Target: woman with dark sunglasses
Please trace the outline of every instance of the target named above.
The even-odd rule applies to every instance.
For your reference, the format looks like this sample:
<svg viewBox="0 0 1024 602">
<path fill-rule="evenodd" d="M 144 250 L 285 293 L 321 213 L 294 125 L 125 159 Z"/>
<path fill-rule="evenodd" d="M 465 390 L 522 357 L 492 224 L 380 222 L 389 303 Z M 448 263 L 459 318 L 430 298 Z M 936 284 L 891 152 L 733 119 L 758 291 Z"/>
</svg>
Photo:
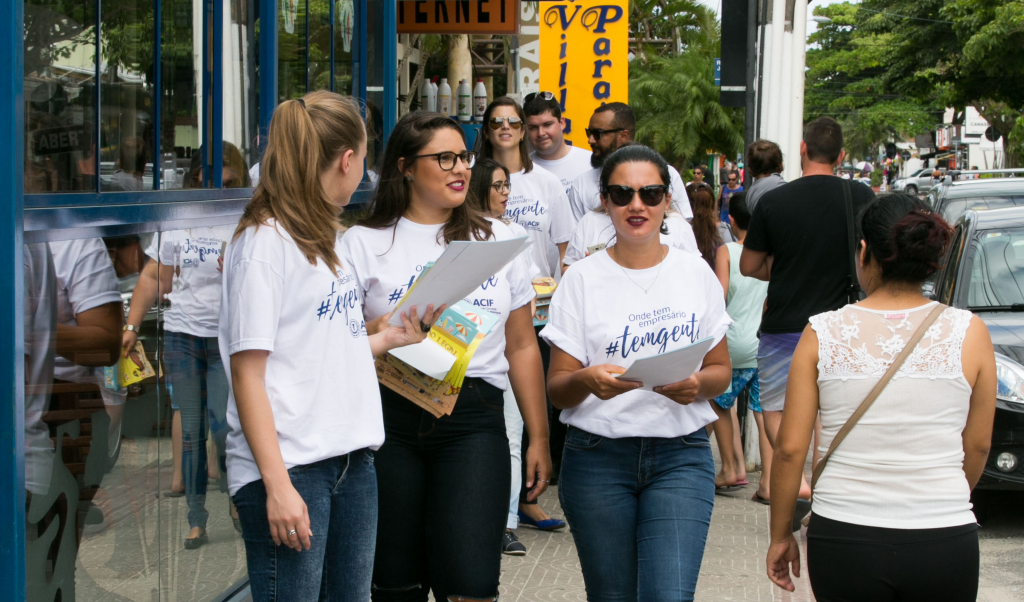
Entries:
<svg viewBox="0 0 1024 602">
<path fill-rule="evenodd" d="M 526 455 L 536 496 L 543 492 L 550 478 L 551 466 L 540 353 L 533 333 L 530 301 L 535 298 L 525 257 L 513 260 L 465 298 L 476 307 L 496 315 L 498 322 L 476 348 L 452 414 L 438 418 L 399 394 L 381 385 L 385 442 L 375 455 L 379 494 L 379 514 L 372 598 L 375 602 L 426 601 L 431 590 L 435 600 L 494 600 L 498 595 L 502 538 L 506 521 L 510 482 L 510 455 L 504 419 L 503 394 L 510 381 L 533 442 Z M 436 260 L 453 240 L 508 240 L 517 235 L 502 222 L 489 218 L 466 202 L 474 154 L 466 150 L 464 133 L 455 120 L 435 113 L 415 112 L 399 120 L 385 149 L 378 187 L 365 217 L 342 237 L 343 255 L 355 273 L 369 333 L 380 328 L 428 262 Z"/>
<path fill-rule="evenodd" d="M 563 273 L 569 266 L 593 253 L 614 245 L 616 240 L 614 225 L 603 205 L 591 211 L 587 212 L 580 220 L 568 245 L 563 262 Z M 691 226 L 684 217 L 670 206 L 659 229 L 661 242 L 666 245 L 699 255 L 700 251 Z M 656 189 L 647 190 L 650 199 Z M 637 144 L 630 142 L 620 148 Z"/>
<path fill-rule="evenodd" d="M 525 113 L 516 101 L 508 97 L 499 97 L 488 106 L 483 117 L 485 125 L 478 142 L 481 158 L 493 159 L 509 170 L 512 189 L 506 209 L 506 217 L 524 227 L 534 243 L 530 251 L 543 276 L 557 278 L 560 274 L 559 267 L 575 225 L 565 188 L 554 174 L 534 164 L 530 157 L 525 127 Z"/>
<path fill-rule="evenodd" d="M 619 149 L 607 158 L 601 173 L 601 201 L 615 228 L 616 244 L 575 263 L 566 272 L 551 302 L 549 322 L 540 335 L 552 346 L 548 391 L 568 428 L 558 492 L 578 550 L 588 598 L 592 602 L 619 600 L 692 600 L 713 508 L 715 468 L 705 426 L 717 418 L 708 401 L 724 392 L 730 384 L 731 368 L 725 336 L 731 321 L 725 310 L 724 293 L 714 273 L 697 255 L 661 244 L 659 230 L 670 202 L 668 164 L 652 149 L 638 145 Z M 698 371 L 679 382 L 644 390 L 641 383 L 617 379 L 633 361 L 684 348 L 706 337 L 714 340 Z"/>
</svg>

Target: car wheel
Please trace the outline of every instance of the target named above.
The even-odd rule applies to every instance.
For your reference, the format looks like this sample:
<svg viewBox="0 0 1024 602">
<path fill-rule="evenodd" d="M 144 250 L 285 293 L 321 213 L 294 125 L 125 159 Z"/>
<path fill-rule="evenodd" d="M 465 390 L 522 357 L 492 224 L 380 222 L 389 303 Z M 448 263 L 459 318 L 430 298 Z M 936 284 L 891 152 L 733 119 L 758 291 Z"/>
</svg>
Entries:
<svg viewBox="0 0 1024 602">
<path fill-rule="evenodd" d="M 916 195 L 918 194 L 918 190 L 916 186 L 912 185 L 908 185 L 906 188 L 906 193 L 912 195 Z"/>
</svg>

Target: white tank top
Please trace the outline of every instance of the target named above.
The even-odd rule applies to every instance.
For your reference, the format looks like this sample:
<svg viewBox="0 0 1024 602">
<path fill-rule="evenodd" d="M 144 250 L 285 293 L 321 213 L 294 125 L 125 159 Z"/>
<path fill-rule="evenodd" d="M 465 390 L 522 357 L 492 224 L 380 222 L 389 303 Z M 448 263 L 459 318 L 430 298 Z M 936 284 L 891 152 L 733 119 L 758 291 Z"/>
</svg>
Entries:
<svg viewBox="0 0 1024 602">
<path fill-rule="evenodd" d="M 827 518 L 858 525 L 902 529 L 922 529 L 958 526 L 975 522 L 963 462 L 962 432 L 966 424 L 972 390 L 963 375 L 961 351 L 972 313 L 951 307 L 943 312 L 886 388 L 831 457 L 818 482 L 813 497 L 813 512 Z M 935 303 L 913 309 L 896 311 L 871 310 L 852 305 L 809 318 L 819 340 L 818 382 L 822 428 L 820 450 L 823 455 L 840 429 L 886 371 Z"/>
</svg>

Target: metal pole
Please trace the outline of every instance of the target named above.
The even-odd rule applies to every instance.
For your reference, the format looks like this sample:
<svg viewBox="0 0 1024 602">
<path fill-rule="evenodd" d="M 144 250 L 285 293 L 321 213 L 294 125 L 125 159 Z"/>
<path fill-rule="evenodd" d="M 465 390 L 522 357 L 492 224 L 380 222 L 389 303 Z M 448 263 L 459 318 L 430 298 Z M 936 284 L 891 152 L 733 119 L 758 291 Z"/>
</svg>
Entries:
<svg viewBox="0 0 1024 602">
<path fill-rule="evenodd" d="M 758 59 L 756 92 L 757 108 L 755 128 L 755 138 L 763 138 L 762 131 L 762 107 L 764 102 L 763 85 L 764 63 L 766 28 L 766 22 L 769 0 L 761 0 L 760 5 L 760 10 L 757 15 L 758 37 L 758 48 L 757 53 Z"/>
<path fill-rule="evenodd" d="M 329 42 L 330 46 L 329 53 L 329 65 L 330 69 L 329 80 L 329 87 L 330 91 L 334 92 L 336 87 L 335 76 L 335 33 L 336 21 L 335 0 L 328 0 L 329 4 L 329 15 L 330 31 Z"/>
<path fill-rule="evenodd" d="M 152 177 L 153 190 L 159 190 L 162 176 L 161 151 L 161 141 L 162 73 L 161 59 L 162 25 L 160 0 L 153 0 L 154 21 L 154 37 L 153 60 L 154 69 L 153 94 L 153 113 L 152 118 L 154 141 L 153 140 Z"/>
<path fill-rule="evenodd" d="M 26 589 L 24 435 L 24 328 L 23 221 L 25 140 L 24 55 L 24 1 L 0 2 L 0 63 L 6 67 L 6 74 L 0 77 L 0 139 L 6 140 L 0 167 L 0 232 L 4 241 L 0 246 L 0 260 L 7 267 L 0 276 L 0 295 L 7 301 L 0 304 L 0 384 L 6 401 L 0 414 L 0 437 L 4 442 L 0 456 L 0 542 L 0 572 L 6 593 L 14 600 L 26 600 Z"/>
<path fill-rule="evenodd" d="M 258 0 L 260 11 L 260 40 L 258 45 L 259 55 L 259 109 L 260 157 L 266 146 L 268 129 L 278 98 L 278 72 L 277 68 L 278 36 L 277 0 Z"/>
<path fill-rule="evenodd" d="M 225 3 L 229 0 L 212 0 L 212 63 L 211 67 L 212 75 L 212 129 L 211 133 L 212 155 L 212 187 L 221 189 L 223 182 L 223 64 L 224 59 L 223 46 L 224 14 Z"/>
<path fill-rule="evenodd" d="M 758 54 L 756 42 L 757 30 L 757 0 L 748 0 L 747 47 L 746 78 L 746 99 L 744 130 L 744 156 L 747 149 L 756 137 L 756 116 L 758 91 L 754 88 Z M 746 164 L 744 183 L 744 189 L 749 188 L 752 178 L 750 167 Z"/>
</svg>

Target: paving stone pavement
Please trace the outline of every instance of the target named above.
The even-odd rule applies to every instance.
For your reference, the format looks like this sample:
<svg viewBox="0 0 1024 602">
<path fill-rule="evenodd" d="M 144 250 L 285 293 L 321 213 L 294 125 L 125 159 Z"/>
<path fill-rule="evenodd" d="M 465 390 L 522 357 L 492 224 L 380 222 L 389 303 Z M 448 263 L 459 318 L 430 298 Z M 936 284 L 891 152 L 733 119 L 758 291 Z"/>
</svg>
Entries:
<svg viewBox="0 0 1024 602">
<path fill-rule="evenodd" d="M 773 586 L 766 577 L 764 561 L 768 540 L 768 507 L 754 502 L 750 498 L 756 488 L 759 473 L 752 473 L 747 476 L 751 484 L 733 492 L 716 496 L 714 509 L 695 597 L 696 601 L 789 602 L 807 602 L 813 600 L 805 577 L 799 580 L 797 592 L 790 594 Z M 568 529 L 563 532 L 547 533 L 521 526 L 516 533 L 528 549 L 528 555 L 517 557 L 503 556 L 501 595 L 502 602 L 586 601 L 584 584 L 571 534 Z M 559 517 L 563 516 L 558 503 L 557 490 L 553 489 L 542 496 L 540 503 L 549 514 Z"/>
</svg>

